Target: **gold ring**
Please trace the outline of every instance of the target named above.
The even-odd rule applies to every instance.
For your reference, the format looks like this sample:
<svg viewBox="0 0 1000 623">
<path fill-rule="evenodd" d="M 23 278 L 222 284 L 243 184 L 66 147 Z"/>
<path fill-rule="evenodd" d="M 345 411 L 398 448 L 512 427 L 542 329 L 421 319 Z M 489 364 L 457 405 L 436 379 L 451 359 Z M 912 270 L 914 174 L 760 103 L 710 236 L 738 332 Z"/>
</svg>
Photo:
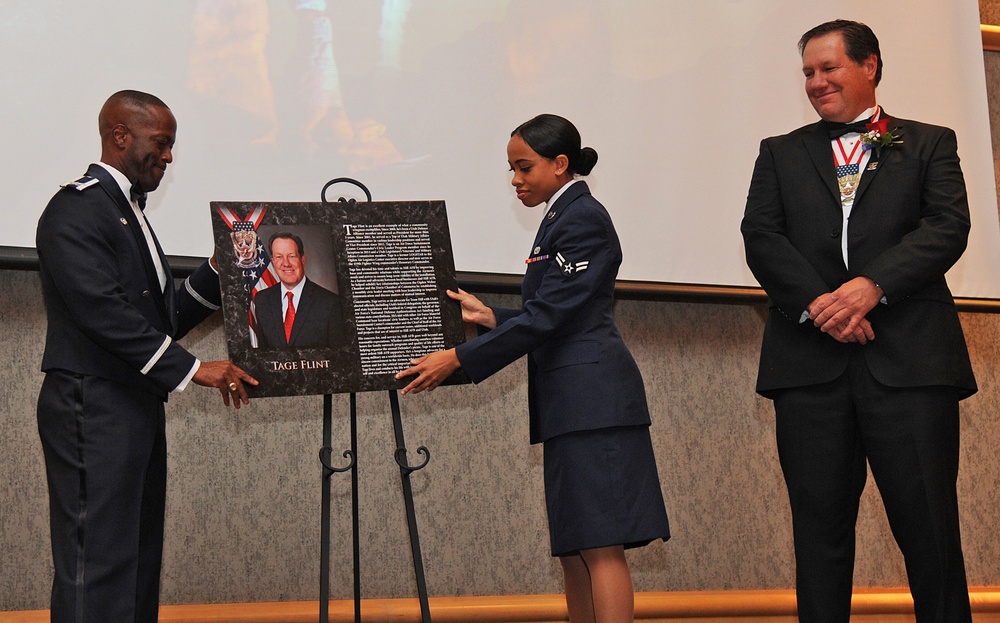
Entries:
<svg viewBox="0 0 1000 623">
<path fill-rule="evenodd" d="M 237 383 L 233 382 L 231 383 L 230 383 L 228 387 L 229 387 L 230 391 L 234 392 L 237 391 L 238 387 Z"/>
</svg>

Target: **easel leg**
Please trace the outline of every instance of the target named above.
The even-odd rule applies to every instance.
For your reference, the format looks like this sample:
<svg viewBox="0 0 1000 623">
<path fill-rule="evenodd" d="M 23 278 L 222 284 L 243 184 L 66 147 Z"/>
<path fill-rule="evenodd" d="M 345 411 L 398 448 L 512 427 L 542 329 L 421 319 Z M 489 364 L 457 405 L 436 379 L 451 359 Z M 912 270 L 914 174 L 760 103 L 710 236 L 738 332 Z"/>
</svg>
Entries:
<svg viewBox="0 0 1000 623">
<path fill-rule="evenodd" d="M 324 462 L 323 469 L 321 506 L 321 554 L 320 579 L 319 622 L 324 623 L 329 623 L 329 583 L 330 565 L 329 561 L 330 537 L 331 477 L 335 471 Z M 323 464 L 324 452 L 332 453 L 332 395 L 324 395 L 323 427 L 323 441 L 324 445 L 320 452 L 320 459 Z"/>
<path fill-rule="evenodd" d="M 360 542 L 359 519 L 359 484 L 358 471 L 355 459 L 352 469 L 352 518 L 354 601 L 355 623 L 361 623 L 361 590 L 360 567 Z M 351 417 L 351 444 L 352 456 L 356 457 L 358 441 L 357 428 L 357 395 L 353 391 L 350 395 Z"/>
<path fill-rule="evenodd" d="M 415 513 L 411 483 L 409 478 L 411 473 L 426 466 L 430 458 L 429 452 L 425 446 L 418 446 L 417 452 L 425 456 L 424 462 L 417 466 L 410 466 L 406 461 L 406 450 L 400 413 L 398 394 L 392 389 L 389 393 L 396 444 L 395 459 L 400 468 L 401 480 L 411 546 L 411 551 L 422 617 L 422 623 L 431 623 L 426 584 Z"/>
<path fill-rule="evenodd" d="M 324 445 L 319 452 L 319 458 L 323 468 L 321 506 L 321 547 L 319 619 L 320 623 L 329 623 L 330 527 L 331 497 L 331 484 L 330 479 L 334 473 L 343 472 L 349 470 L 353 471 L 353 490 L 352 503 L 354 530 L 355 600 L 355 623 L 360 623 L 360 603 L 358 542 L 359 538 L 357 513 L 357 467 L 355 458 L 357 454 L 356 431 L 356 407 L 355 394 L 351 393 L 351 412 L 352 446 L 350 450 L 344 452 L 343 456 L 350 459 L 349 465 L 341 468 L 333 467 L 330 462 L 332 451 L 332 395 L 328 394 L 324 395 L 323 425 L 323 439 Z"/>
</svg>

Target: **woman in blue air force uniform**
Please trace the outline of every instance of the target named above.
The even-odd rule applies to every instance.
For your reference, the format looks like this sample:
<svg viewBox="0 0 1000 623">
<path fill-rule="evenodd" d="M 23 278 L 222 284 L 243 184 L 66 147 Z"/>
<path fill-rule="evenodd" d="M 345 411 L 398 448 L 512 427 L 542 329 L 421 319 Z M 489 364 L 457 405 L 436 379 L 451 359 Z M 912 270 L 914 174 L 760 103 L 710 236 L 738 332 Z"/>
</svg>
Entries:
<svg viewBox="0 0 1000 623">
<path fill-rule="evenodd" d="M 567 119 L 553 115 L 540 115 L 513 130 L 507 151 L 518 199 L 528 207 L 548 204 L 527 261 L 522 288 L 523 306 L 519 309 L 490 308 L 465 291 L 447 293 L 462 304 L 464 320 L 486 329 L 479 337 L 448 351 L 439 351 L 417 360 L 396 378 L 418 375 L 401 392 L 432 390 L 460 366 L 477 383 L 528 353 L 530 442 L 544 444 L 545 487 L 552 555 L 560 558 L 564 572 L 570 621 L 632 621 L 633 590 L 624 550 L 670 536 L 649 433 L 650 420 L 641 375 L 614 322 L 612 311 L 615 281 L 622 258 L 621 247 L 608 213 L 577 176 L 587 175 L 597 162 L 596 150 L 582 147 L 579 133 Z"/>
</svg>

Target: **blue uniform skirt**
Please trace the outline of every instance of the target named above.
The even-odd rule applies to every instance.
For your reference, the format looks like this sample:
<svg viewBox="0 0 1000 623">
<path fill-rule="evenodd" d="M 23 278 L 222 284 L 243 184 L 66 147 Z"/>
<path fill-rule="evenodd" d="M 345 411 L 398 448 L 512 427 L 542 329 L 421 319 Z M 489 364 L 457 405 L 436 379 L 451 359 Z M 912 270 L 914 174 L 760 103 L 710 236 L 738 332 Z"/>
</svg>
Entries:
<svg viewBox="0 0 1000 623">
<path fill-rule="evenodd" d="M 560 435 L 543 442 L 545 492 L 552 556 L 570 555 L 581 550 L 621 544 L 626 548 L 643 546 L 656 539 L 668 540 L 670 536 L 668 520 L 662 495 L 648 426 L 643 425 L 574 432 Z"/>
</svg>

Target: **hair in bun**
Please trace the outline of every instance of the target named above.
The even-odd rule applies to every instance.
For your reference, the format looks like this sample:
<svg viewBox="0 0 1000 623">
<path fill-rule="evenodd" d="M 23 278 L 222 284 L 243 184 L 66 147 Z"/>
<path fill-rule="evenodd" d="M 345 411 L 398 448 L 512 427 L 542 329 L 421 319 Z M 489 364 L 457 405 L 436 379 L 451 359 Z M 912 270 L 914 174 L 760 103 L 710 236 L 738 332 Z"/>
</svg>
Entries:
<svg viewBox="0 0 1000 623">
<path fill-rule="evenodd" d="M 511 132 L 511 136 L 519 135 L 536 153 L 546 158 L 553 159 L 560 155 L 565 155 L 569 161 L 569 171 L 573 174 L 584 176 L 589 175 L 599 159 L 597 151 L 590 147 L 581 147 L 581 138 L 578 130 L 570 121 L 560 116 L 551 114 L 541 114 L 522 124 Z"/>
</svg>

